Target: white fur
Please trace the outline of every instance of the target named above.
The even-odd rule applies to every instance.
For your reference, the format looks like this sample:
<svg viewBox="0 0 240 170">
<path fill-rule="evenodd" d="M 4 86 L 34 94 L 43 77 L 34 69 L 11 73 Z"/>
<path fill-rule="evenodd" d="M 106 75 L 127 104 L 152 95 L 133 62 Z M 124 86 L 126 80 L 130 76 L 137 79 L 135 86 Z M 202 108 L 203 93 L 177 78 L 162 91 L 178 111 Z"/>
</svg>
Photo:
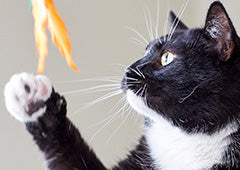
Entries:
<svg viewBox="0 0 240 170">
<path fill-rule="evenodd" d="M 127 97 L 128 101 L 133 108 L 140 113 L 152 119 L 154 123 L 151 127 L 147 128 L 146 138 L 150 149 L 151 155 L 154 160 L 155 168 L 163 170 L 206 170 L 211 168 L 215 164 L 221 163 L 222 156 L 227 146 L 231 143 L 229 135 L 237 130 L 236 125 L 228 126 L 224 129 L 211 135 L 204 134 L 200 133 L 191 134 L 187 133 L 175 126 L 170 122 L 165 119 L 144 104 L 143 98 L 135 95 L 132 91 L 128 90 L 127 93 Z"/>
<path fill-rule="evenodd" d="M 44 113 L 46 108 L 45 107 L 40 109 L 36 112 L 31 115 L 33 116 L 29 116 L 26 112 L 28 111 L 28 106 L 31 102 L 35 102 L 41 100 L 46 101 L 50 96 L 52 92 L 52 88 L 50 80 L 45 76 L 42 75 L 34 76 L 32 74 L 24 73 L 20 73 L 22 74 L 17 74 L 12 76 L 9 82 L 6 84 L 4 92 L 6 106 L 11 115 L 15 117 L 17 119 L 22 122 L 35 121 Z M 27 84 L 30 88 L 30 93 L 27 93 L 24 87 Z"/>
</svg>

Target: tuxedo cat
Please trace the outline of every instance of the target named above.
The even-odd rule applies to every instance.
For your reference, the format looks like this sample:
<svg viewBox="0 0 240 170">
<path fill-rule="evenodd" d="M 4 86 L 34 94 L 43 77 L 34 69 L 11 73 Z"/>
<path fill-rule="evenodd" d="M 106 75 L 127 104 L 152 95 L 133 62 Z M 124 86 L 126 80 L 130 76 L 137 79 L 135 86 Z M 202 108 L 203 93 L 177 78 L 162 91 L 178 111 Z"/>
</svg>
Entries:
<svg viewBox="0 0 240 170">
<path fill-rule="evenodd" d="M 140 114 L 144 115 L 146 132 L 141 138 L 136 148 L 129 153 L 127 158 L 121 161 L 110 169 L 117 170 L 144 170 L 149 169 L 172 170 L 235 170 L 240 169 L 240 40 L 229 17 L 222 4 L 217 1 L 212 3 L 208 11 L 204 27 L 191 29 L 178 20 L 174 14 L 170 12 L 171 20 L 175 21 L 176 30 L 149 43 L 144 56 L 126 69 L 122 84 L 122 88 L 131 106 Z M 8 111 L 18 120 L 25 123 L 26 127 L 45 156 L 49 170 L 102 170 L 107 169 L 96 156 L 66 115 L 66 100 L 55 91 L 47 77 L 42 75 L 35 76 L 27 73 L 15 74 L 5 87 L 5 100 Z"/>
</svg>

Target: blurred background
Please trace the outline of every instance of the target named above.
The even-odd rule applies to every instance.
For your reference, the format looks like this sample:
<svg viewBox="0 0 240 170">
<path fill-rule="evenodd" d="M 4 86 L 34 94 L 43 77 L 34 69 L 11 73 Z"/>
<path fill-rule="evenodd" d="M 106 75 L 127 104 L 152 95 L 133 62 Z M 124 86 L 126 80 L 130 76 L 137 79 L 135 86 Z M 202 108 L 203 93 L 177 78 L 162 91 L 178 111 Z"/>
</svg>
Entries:
<svg viewBox="0 0 240 170">
<path fill-rule="evenodd" d="M 95 102 L 94 100 L 107 94 L 109 96 L 113 95 L 117 87 L 115 84 L 120 83 L 125 67 L 141 57 L 145 53 L 145 48 L 142 39 L 131 29 L 134 29 L 149 41 L 149 37 L 144 16 L 144 10 L 147 16 L 148 23 L 152 23 L 155 29 L 158 11 L 159 13 L 159 28 L 158 32 L 161 36 L 163 33 L 168 7 L 177 13 L 185 3 L 185 0 L 160 0 L 159 3 L 155 0 L 64 0 L 56 0 L 55 4 L 58 11 L 68 29 L 70 39 L 72 44 L 73 58 L 81 73 L 75 72 L 69 68 L 57 48 L 53 46 L 49 36 L 49 54 L 46 61 L 45 69 L 45 73 L 51 80 L 56 90 L 65 96 L 68 102 L 68 116 L 79 129 L 82 135 L 89 143 L 99 157 L 108 168 L 120 159 L 124 158 L 126 154 L 136 143 L 138 139 L 143 132 L 141 128 L 142 124 L 142 118 L 131 110 L 124 99 L 122 93 L 103 101 Z M 27 132 L 24 125 L 16 120 L 8 114 L 4 104 L 3 90 L 5 84 L 14 73 L 25 72 L 36 73 L 37 63 L 35 44 L 33 34 L 33 19 L 29 5 L 29 0 L 17 0 L 5 1 L 1 0 L 0 13 L 0 56 L 1 60 L 0 65 L 0 87 L 1 91 L 0 106 L 1 110 L 0 119 L 0 169 L 9 170 L 38 170 L 45 169 L 43 157 Z M 206 12 L 212 0 L 208 0 L 196 1 L 190 0 L 182 16 L 183 22 L 190 27 L 200 27 L 204 25 Z M 234 24 L 237 31 L 240 31 L 239 14 L 240 1 L 234 1 L 222 0 Z M 85 89 L 90 87 L 96 87 L 95 89 L 85 91 L 80 89 Z M 74 90 L 81 90 L 77 92 Z"/>
</svg>

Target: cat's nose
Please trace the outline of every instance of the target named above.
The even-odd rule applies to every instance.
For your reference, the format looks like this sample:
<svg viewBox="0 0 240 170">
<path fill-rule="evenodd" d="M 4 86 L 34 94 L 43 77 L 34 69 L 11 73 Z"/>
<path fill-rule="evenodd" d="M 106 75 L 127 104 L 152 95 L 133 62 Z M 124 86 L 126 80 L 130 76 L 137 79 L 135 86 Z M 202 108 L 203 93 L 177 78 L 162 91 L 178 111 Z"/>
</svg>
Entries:
<svg viewBox="0 0 240 170">
<path fill-rule="evenodd" d="M 136 73 L 136 72 L 133 68 L 129 67 L 125 70 L 125 79 L 128 80 L 138 79 L 139 78 Z"/>
<path fill-rule="evenodd" d="M 131 72 L 134 72 L 130 69 L 129 68 L 129 67 L 125 69 L 125 77 L 130 77 L 134 74 Z"/>
</svg>

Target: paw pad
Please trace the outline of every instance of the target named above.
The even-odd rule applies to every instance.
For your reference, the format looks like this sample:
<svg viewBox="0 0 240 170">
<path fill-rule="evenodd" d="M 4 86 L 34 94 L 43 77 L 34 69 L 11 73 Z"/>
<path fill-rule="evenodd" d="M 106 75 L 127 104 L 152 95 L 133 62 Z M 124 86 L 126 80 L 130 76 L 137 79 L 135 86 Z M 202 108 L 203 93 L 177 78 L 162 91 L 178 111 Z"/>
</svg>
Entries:
<svg viewBox="0 0 240 170">
<path fill-rule="evenodd" d="M 51 96 L 52 90 L 52 86 L 50 80 L 45 76 L 41 75 L 35 76 L 31 74 L 26 73 L 23 73 L 19 74 L 13 75 L 9 82 L 6 84 L 4 92 L 6 106 L 11 115 L 12 115 L 17 119 L 22 122 L 37 121 L 38 117 L 39 117 L 44 114 L 46 107 L 45 105 L 45 101 Z"/>
</svg>

